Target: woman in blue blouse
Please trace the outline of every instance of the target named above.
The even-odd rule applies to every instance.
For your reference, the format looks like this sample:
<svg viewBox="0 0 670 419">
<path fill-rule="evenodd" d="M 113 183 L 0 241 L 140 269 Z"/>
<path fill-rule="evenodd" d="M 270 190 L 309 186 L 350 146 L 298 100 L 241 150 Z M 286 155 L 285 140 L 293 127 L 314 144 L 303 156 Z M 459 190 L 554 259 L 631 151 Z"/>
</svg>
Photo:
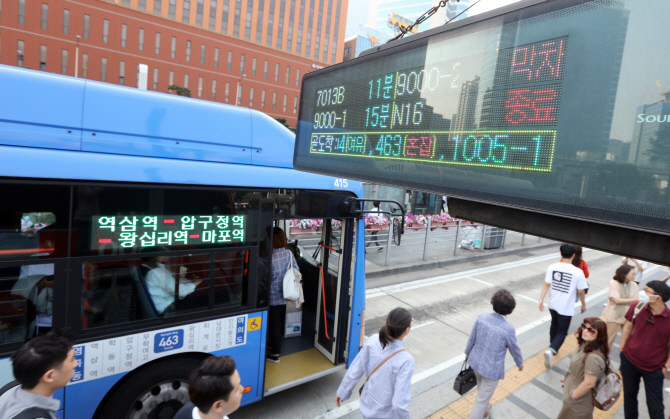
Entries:
<svg viewBox="0 0 670 419">
<path fill-rule="evenodd" d="M 523 368 L 523 360 L 520 349 L 517 343 L 515 328 L 507 322 L 506 316 L 512 313 L 516 304 L 515 300 L 509 291 L 501 289 L 494 294 L 491 300 L 494 313 L 479 315 L 475 323 L 465 350 L 466 358 L 476 374 L 478 391 L 473 409 L 468 419 L 480 419 L 488 417 L 489 403 L 499 380 L 503 379 L 505 370 L 504 366 L 506 353 L 508 348 L 521 372 Z"/>
</svg>

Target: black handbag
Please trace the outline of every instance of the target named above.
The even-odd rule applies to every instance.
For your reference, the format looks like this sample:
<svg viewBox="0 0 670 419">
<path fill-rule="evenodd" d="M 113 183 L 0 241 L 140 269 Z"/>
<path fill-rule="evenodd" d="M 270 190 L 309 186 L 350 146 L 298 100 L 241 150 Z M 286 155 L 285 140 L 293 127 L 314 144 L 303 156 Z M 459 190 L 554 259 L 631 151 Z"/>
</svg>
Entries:
<svg viewBox="0 0 670 419">
<path fill-rule="evenodd" d="M 467 366 L 467 360 L 463 363 L 460 374 L 459 372 L 454 383 L 454 390 L 460 394 L 458 395 L 464 395 L 477 385 L 477 381 L 475 372 L 468 364 Z"/>
</svg>

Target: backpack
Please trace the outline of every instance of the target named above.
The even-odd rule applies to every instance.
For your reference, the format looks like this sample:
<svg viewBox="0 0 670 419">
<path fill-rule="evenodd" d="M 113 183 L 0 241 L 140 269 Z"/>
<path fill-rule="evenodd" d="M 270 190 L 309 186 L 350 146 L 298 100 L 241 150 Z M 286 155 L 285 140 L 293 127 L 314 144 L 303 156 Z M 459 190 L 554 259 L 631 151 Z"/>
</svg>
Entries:
<svg viewBox="0 0 670 419">
<path fill-rule="evenodd" d="M 22 412 L 10 419 L 50 419 L 53 417 L 50 411 L 40 408 L 35 407 L 31 407 L 22 411 Z M 15 380 L 0 388 L 0 396 L 20 384 L 17 380 Z"/>
<path fill-rule="evenodd" d="M 613 369 L 609 360 L 600 351 L 594 351 L 585 355 L 583 362 L 585 366 L 586 359 L 590 353 L 596 354 L 604 359 L 606 365 L 605 373 L 591 391 L 593 404 L 597 409 L 605 411 L 609 410 L 618 400 L 620 396 L 623 387 L 622 380 L 618 373 Z"/>
</svg>

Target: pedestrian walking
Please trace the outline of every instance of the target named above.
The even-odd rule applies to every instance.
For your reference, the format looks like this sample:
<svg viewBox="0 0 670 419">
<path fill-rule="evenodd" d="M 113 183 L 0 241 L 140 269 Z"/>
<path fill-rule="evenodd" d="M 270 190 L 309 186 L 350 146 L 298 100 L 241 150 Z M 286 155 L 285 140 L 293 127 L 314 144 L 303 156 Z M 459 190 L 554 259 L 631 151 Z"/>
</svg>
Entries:
<svg viewBox="0 0 670 419">
<path fill-rule="evenodd" d="M 273 231 L 273 240 L 272 265 L 270 287 L 270 302 L 268 322 L 268 327 L 269 331 L 268 338 L 271 352 L 267 360 L 274 363 L 280 363 L 281 347 L 283 336 L 286 313 L 286 305 L 288 302 L 283 295 L 283 278 L 289 268 L 289 260 L 291 267 L 299 270 L 296 260 L 292 252 L 286 249 L 287 245 L 286 235 L 283 229 L 274 226 Z"/>
<path fill-rule="evenodd" d="M 72 337 L 64 333 L 53 330 L 46 334 L 38 336 L 25 343 L 20 349 L 11 356 L 12 371 L 17 383 L 0 396 L 0 410 L 2 418 L 14 418 L 23 413 L 24 417 L 52 419 L 58 419 L 54 412 L 60 410 L 60 400 L 53 397 L 53 393 L 67 385 L 74 375 L 77 364 Z"/>
<path fill-rule="evenodd" d="M 571 360 L 569 368 L 564 380 L 564 395 L 562 408 L 557 419 L 593 419 L 593 403 L 592 390 L 606 371 L 606 363 L 609 353 L 607 341 L 607 326 L 605 322 L 596 317 L 590 317 L 585 319 L 582 325 L 575 333 L 579 347 L 571 355 Z"/>
<path fill-rule="evenodd" d="M 603 314 L 607 323 L 608 347 L 611 351 L 612 346 L 618 332 L 625 322 L 625 315 L 631 304 L 638 302 L 638 286 L 635 280 L 636 271 L 631 265 L 621 265 L 616 271 L 615 275 L 609 284 L 609 300 Z"/>
<path fill-rule="evenodd" d="M 620 367 L 624 388 L 624 414 L 626 419 L 638 419 L 638 395 L 640 383 L 640 378 L 644 380 L 647 405 L 650 419 L 664 419 L 663 386 L 664 379 L 670 367 L 670 359 L 668 352 L 668 344 L 670 340 L 670 310 L 664 305 L 670 298 L 670 291 L 664 282 L 656 280 L 648 282 L 644 288 L 645 294 L 649 296 L 649 303 L 632 304 L 625 316 L 626 322 L 623 327 L 621 339 L 621 363 Z"/>
<path fill-rule="evenodd" d="M 360 411 L 364 418 L 387 419 L 410 419 L 408 407 L 411 400 L 410 387 L 414 366 L 414 359 L 404 348 L 403 339 L 409 334 L 413 320 L 410 313 L 405 308 L 394 308 L 387 317 L 386 323 L 378 333 L 368 338 L 349 368 L 342 382 L 337 391 L 336 403 L 339 408 L 341 401 L 349 399 L 353 389 L 364 373 L 368 378 L 360 392 Z"/>
<path fill-rule="evenodd" d="M 370 216 L 378 218 L 385 216 L 381 212 L 380 205 L 381 205 L 379 201 L 373 201 L 373 207 L 370 212 Z M 378 241 L 377 235 L 379 232 L 378 230 L 374 230 L 371 234 L 370 241 L 364 245 L 366 249 L 370 244 L 371 246 L 373 239 L 378 248 L 378 252 L 383 250 Z M 367 251 L 364 252 L 367 253 Z"/>
<path fill-rule="evenodd" d="M 636 283 L 639 285 L 643 278 L 645 269 L 648 267 L 648 262 L 644 261 L 639 261 L 633 258 L 627 257 L 623 257 L 621 263 L 628 265 L 633 266 L 636 271 Z"/>
<path fill-rule="evenodd" d="M 211 356 L 206 358 L 202 365 L 192 373 L 189 379 L 188 393 L 191 401 L 184 405 L 176 414 L 173 419 L 228 419 L 228 415 L 235 411 L 239 408 L 244 390 L 233 358 L 229 356 Z"/>
<path fill-rule="evenodd" d="M 477 396 L 472 410 L 469 419 L 480 419 L 488 417 L 490 406 L 490 400 L 500 380 L 504 378 L 505 370 L 505 357 L 507 350 L 509 350 L 519 370 L 523 371 L 523 360 L 520 349 L 517 343 L 515 328 L 507 322 L 506 316 L 512 313 L 516 305 L 515 299 L 509 291 L 501 289 L 494 294 L 491 300 L 494 312 L 479 315 L 474 325 L 465 350 L 466 358 L 470 366 L 475 372 L 477 379 Z"/>
<path fill-rule="evenodd" d="M 574 313 L 574 304 L 577 294 L 582 303 L 581 312 L 586 311 L 585 290 L 588 286 L 583 271 L 572 264 L 575 254 L 575 246 L 563 243 L 560 247 L 561 258 L 560 262 L 554 263 L 547 268 L 545 279 L 539 302 L 539 311 L 544 311 L 544 299 L 550 289 L 548 306 L 551 315 L 550 338 L 550 347 L 544 354 L 545 368 L 550 369 L 553 362 L 553 356 L 557 354 L 567 335 L 571 320 Z"/>
</svg>

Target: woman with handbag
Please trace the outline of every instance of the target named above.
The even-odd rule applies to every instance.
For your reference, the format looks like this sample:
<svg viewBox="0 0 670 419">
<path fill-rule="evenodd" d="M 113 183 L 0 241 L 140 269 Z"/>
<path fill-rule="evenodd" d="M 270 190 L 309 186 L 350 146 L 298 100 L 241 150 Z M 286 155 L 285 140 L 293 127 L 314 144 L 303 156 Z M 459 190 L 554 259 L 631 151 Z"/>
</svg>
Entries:
<svg viewBox="0 0 670 419">
<path fill-rule="evenodd" d="M 347 400 L 351 395 L 353 389 L 363 374 L 367 375 L 367 380 L 359 391 L 360 397 L 360 411 L 364 418 L 387 419 L 410 419 L 408 407 L 411 400 L 410 387 L 414 366 L 414 359 L 404 348 L 403 339 L 409 334 L 413 320 L 410 313 L 405 308 L 394 308 L 387 317 L 386 324 L 381 328 L 379 334 L 369 337 L 352 363 L 337 391 L 336 403 L 339 408 L 341 400 Z"/>
<path fill-rule="evenodd" d="M 576 333 L 579 346 L 571 355 L 571 360 L 568 372 L 564 380 L 564 394 L 563 405 L 557 419 L 593 419 L 593 403 L 592 390 L 606 371 L 606 362 L 609 352 L 607 341 L 607 326 L 605 322 L 596 317 L 585 318 L 583 323 Z"/>
<path fill-rule="evenodd" d="M 636 271 L 633 266 L 627 265 L 621 265 L 616 271 L 614 276 L 609 285 L 609 300 L 603 314 L 607 323 L 608 347 L 611 350 L 614 341 L 618 332 L 626 321 L 624 317 L 628 310 L 630 305 L 638 301 L 638 286 L 635 281 L 636 275 Z"/>
<path fill-rule="evenodd" d="M 292 252 L 286 249 L 287 243 L 286 235 L 283 229 L 274 226 L 273 231 L 273 240 L 272 263 L 270 286 L 270 301 L 268 325 L 268 337 L 271 353 L 266 359 L 271 362 L 279 364 L 286 311 L 286 305 L 289 301 L 284 298 L 283 291 L 283 287 L 284 277 L 289 268 L 293 268 L 299 271 L 297 263 Z"/>
<path fill-rule="evenodd" d="M 476 375 L 478 392 L 469 419 L 480 419 L 488 417 L 490 407 L 489 402 L 500 380 L 504 378 L 505 370 L 505 358 L 508 348 L 520 372 L 523 370 L 523 360 L 520 349 L 517 343 L 515 328 L 507 322 L 506 316 L 512 313 L 516 305 L 515 299 L 509 291 L 501 289 L 494 294 L 491 300 L 494 312 L 492 313 L 479 315 L 475 323 L 465 350 L 466 359 Z"/>
</svg>

